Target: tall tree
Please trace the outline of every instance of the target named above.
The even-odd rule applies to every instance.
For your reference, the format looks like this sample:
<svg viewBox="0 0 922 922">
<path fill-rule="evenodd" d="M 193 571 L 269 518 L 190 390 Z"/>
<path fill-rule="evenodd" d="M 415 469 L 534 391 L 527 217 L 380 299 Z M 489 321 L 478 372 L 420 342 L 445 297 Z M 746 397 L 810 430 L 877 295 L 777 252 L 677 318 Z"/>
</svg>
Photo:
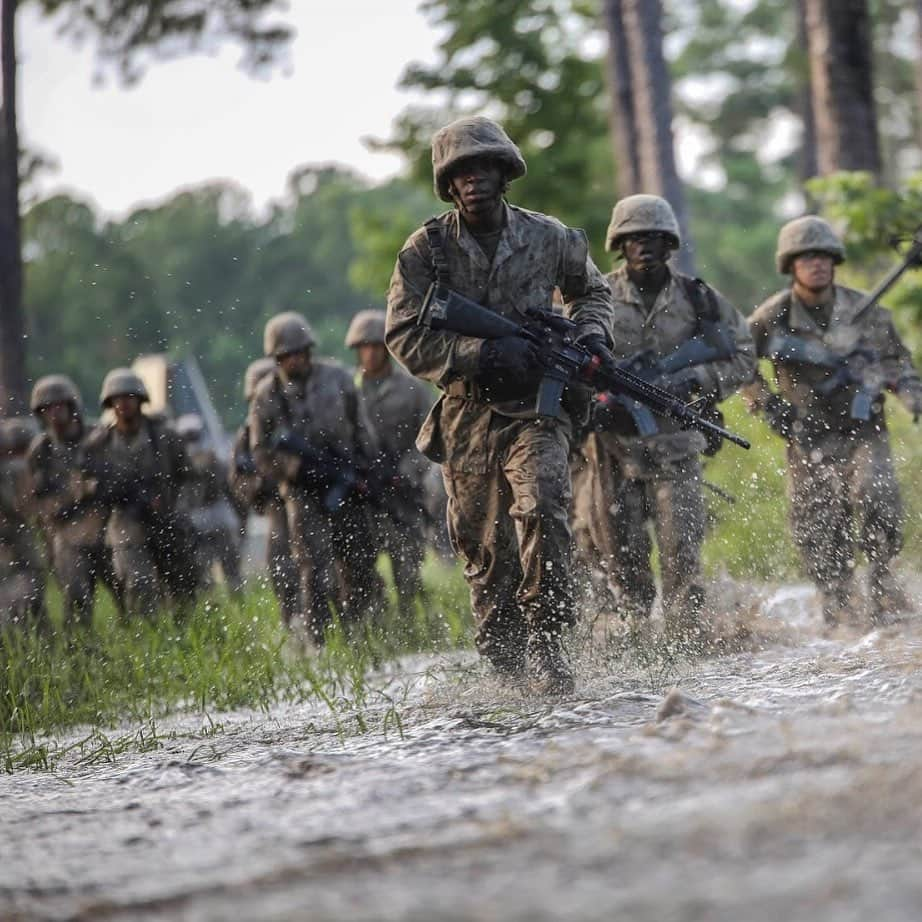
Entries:
<svg viewBox="0 0 922 922">
<path fill-rule="evenodd" d="M 813 106 L 816 129 L 818 167 L 821 176 L 844 170 L 864 170 L 876 175 L 881 174 L 881 159 L 872 76 L 872 23 L 866 0 L 806 0 L 806 19 Z"/>
<path fill-rule="evenodd" d="M 625 77 L 630 92 L 631 107 L 626 120 L 619 122 L 627 135 L 619 142 L 618 150 L 626 149 L 626 156 L 630 157 L 632 144 L 636 150 L 636 168 L 629 166 L 637 186 L 632 191 L 656 194 L 668 200 L 674 209 L 682 232 L 683 246 L 677 256 L 677 263 L 683 271 L 694 273 L 694 267 L 684 188 L 676 168 L 672 122 L 671 80 L 663 51 L 662 9 L 659 0 L 618 0 L 607 5 L 606 14 L 610 52 L 618 78 Z M 623 101 L 615 98 L 614 122 L 625 118 Z M 626 52 L 626 67 L 619 62 Z M 623 193 L 626 189 L 626 183 L 620 186 Z"/>
<path fill-rule="evenodd" d="M 278 0 L 154 0 L 34 0 L 44 13 L 64 16 L 62 31 L 77 40 L 89 36 L 95 40 L 101 62 L 113 62 L 127 81 L 140 76 L 149 54 L 172 55 L 199 49 L 229 38 L 240 43 L 244 50 L 243 64 L 252 70 L 273 63 L 290 38 L 290 29 L 265 18 L 284 5 Z M 17 126 L 15 17 L 17 9 L 30 0 L 0 0 L 0 48 L 2 79 L 2 109 L 0 113 L 0 416 L 22 410 L 26 394 L 24 322 L 22 307 L 22 285 L 19 184 L 19 147 Z"/>
<path fill-rule="evenodd" d="M 634 102 L 631 65 L 623 21 L 622 0 L 603 0 L 603 16 L 608 39 L 607 59 L 609 91 L 611 99 L 611 134 L 617 169 L 617 183 L 619 196 L 624 197 L 639 191 L 641 187 L 641 173 Z"/>
</svg>

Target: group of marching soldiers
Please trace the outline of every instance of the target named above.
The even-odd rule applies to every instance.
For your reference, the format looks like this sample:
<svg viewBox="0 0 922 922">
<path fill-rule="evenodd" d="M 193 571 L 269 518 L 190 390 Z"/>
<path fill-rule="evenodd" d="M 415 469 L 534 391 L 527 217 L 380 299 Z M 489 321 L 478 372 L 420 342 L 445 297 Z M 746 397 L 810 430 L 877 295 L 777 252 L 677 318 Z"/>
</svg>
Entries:
<svg viewBox="0 0 922 922">
<path fill-rule="evenodd" d="M 228 481 L 235 509 L 263 514 L 269 524 L 268 567 L 284 623 L 320 644 L 332 620 L 353 623 L 380 615 L 385 597 L 376 562 L 382 552 L 390 558 L 401 618 L 413 618 L 429 522 L 439 517 L 427 503 L 427 485 L 438 470 L 448 505 L 441 515 L 470 589 L 478 649 L 502 678 L 543 692 L 567 693 L 574 681 L 563 643 L 578 606 L 575 573 L 585 573 L 595 606 L 637 622 L 650 619 L 658 595 L 666 631 L 687 638 L 701 632 L 709 611 L 700 562 L 706 522 L 702 460 L 721 446 L 706 433 L 651 413 L 643 401 L 602 385 L 625 370 L 718 420 L 718 404 L 736 392 L 786 441 L 792 532 L 830 625 L 864 616 L 876 622 L 909 604 L 890 567 L 901 546 L 902 513 L 883 409 L 886 394 L 898 396 L 916 420 L 922 413 L 922 383 L 886 309 L 834 281 L 845 247 L 828 223 L 811 215 L 789 222 L 780 230 L 776 261 L 789 284 L 746 318 L 708 283 L 678 273 L 669 260 L 683 242 L 671 205 L 655 195 L 633 195 L 616 203 L 605 242 L 614 266 L 606 276 L 593 263 L 584 233 L 506 202 L 507 185 L 527 172 L 520 151 L 496 122 L 476 117 L 457 120 L 435 134 L 432 147 L 435 192 L 452 207 L 413 233 L 398 255 L 385 311 L 362 311 L 352 320 L 345 343 L 356 352 L 358 372 L 315 354 L 316 336 L 301 313 L 273 316 L 264 330 L 264 355 L 245 372 L 248 419 L 237 435 Z M 68 610 L 85 616 L 95 581 L 107 584 L 127 610 L 151 611 L 163 594 L 184 597 L 195 582 L 182 579 L 183 534 L 172 513 L 189 463 L 177 432 L 143 414 L 144 387 L 125 369 L 108 375 L 101 397 L 113 420 L 86 433 L 76 392 L 57 376 L 37 383 L 32 406 L 45 431 L 34 439 L 11 424 L 0 431 L 2 463 L 22 458 Z M 453 329 L 432 311 L 447 304 L 446 292 L 523 326 L 544 309 L 569 317 L 572 348 L 585 357 L 585 374 L 568 379 L 552 412 L 537 402 L 550 362 L 539 336 L 477 334 L 472 323 Z M 0 551 L 27 563 L 18 583 L 0 582 L 0 588 L 28 609 L 40 604 L 38 559 L 20 540 L 15 504 L 1 494 Z M 151 528 L 166 533 L 172 553 L 152 554 Z M 855 585 L 859 549 L 869 565 L 865 592 Z M 758 370 L 760 357 L 772 364 L 774 390 Z M 661 566 L 658 592 L 652 563 L 654 541 Z"/>
</svg>

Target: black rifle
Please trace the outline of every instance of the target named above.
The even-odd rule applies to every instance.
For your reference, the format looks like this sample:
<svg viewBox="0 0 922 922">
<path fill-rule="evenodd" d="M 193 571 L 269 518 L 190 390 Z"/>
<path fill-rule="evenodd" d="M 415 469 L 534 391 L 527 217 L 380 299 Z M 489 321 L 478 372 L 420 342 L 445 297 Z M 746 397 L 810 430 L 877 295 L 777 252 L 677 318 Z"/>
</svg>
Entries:
<svg viewBox="0 0 922 922">
<path fill-rule="evenodd" d="M 621 367 L 602 369 L 593 353 L 575 341 L 577 323 L 549 310 L 532 309 L 526 312 L 527 322 L 521 325 L 443 286 L 432 284 L 424 300 L 418 322 L 433 329 L 484 339 L 497 339 L 509 336 L 522 336 L 537 346 L 543 370 L 536 401 L 536 412 L 539 417 L 557 418 L 564 389 L 568 383 L 581 383 L 622 394 L 641 403 L 657 414 L 674 419 L 686 428 L 692 428 L 732 442 L 747 449 L 751 446 L 748 441 L 705 418 L 670 392 Z"/>
</svg>

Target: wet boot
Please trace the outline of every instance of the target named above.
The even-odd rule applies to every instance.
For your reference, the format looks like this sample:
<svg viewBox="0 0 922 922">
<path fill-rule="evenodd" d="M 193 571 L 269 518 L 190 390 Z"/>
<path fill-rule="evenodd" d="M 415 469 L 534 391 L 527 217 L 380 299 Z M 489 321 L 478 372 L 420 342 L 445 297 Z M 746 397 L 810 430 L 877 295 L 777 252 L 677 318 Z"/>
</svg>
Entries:
<svg viewBox="0 0 922 922">
<path fill-rule="evenodd" d="M 827 627 L 835 627 L 841 624 L 847 624 L 856 622 L 856 612 L 854 602 L 853 586 L 850 580 L 820 589 L 820 598 L 823 621 Z"/>
<path fill-rule="evenodd" d="M 575 689 L 574 677 L 565 657 L 562 644 L 562 634 L 559 630 L 535 629 L 528 638 L 528 671 L 530 688 L 535 694 L 557 696 L 571 695 Z"/>
<path fill-rule="evenodd" d="M 877 564 L 870 567 L 868 590 L 869 614 L 872 621 L 877 624 L 884 623 L 893 615 L 913 611 L 913 605 L 900 582 L 892 573 L 887 564 Z"/>
</svg>

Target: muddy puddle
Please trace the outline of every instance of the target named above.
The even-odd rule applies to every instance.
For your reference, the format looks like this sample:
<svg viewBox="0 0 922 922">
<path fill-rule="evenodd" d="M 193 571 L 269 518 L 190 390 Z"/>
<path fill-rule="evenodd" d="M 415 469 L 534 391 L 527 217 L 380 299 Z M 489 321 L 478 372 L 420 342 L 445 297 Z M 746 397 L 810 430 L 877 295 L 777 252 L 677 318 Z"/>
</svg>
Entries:
<svg viewBox="0 0 922 922">
<path fill-rule="evenodd" d="M 86 767 L 64 761 L 55 772 L 0 776 L 0 919 L 103 919 L 618 920 L 917 920 L 922 917 L 922 618 L 871 631 L 847 628 L 825 637 L 809 608 L 810 590 L 787 586 L 761 601 L 762 618 L 778 631 L 761 649 L 680 664 L 668 675 L 643 662 L 616 673 L 589 655 L 574 698 L 563 702 L 532 700 L 494 685 L 469 655 L 408 659 L 392 666 L 365 705 L 366 732 L 347 731 L 319 706 L 279 707 L 272 712 L 213 715 L 219 732 L 202 732 L 202 717 L 175 719 L 159 749 L 121 755 L 112 763 Z"/>
</svg>

